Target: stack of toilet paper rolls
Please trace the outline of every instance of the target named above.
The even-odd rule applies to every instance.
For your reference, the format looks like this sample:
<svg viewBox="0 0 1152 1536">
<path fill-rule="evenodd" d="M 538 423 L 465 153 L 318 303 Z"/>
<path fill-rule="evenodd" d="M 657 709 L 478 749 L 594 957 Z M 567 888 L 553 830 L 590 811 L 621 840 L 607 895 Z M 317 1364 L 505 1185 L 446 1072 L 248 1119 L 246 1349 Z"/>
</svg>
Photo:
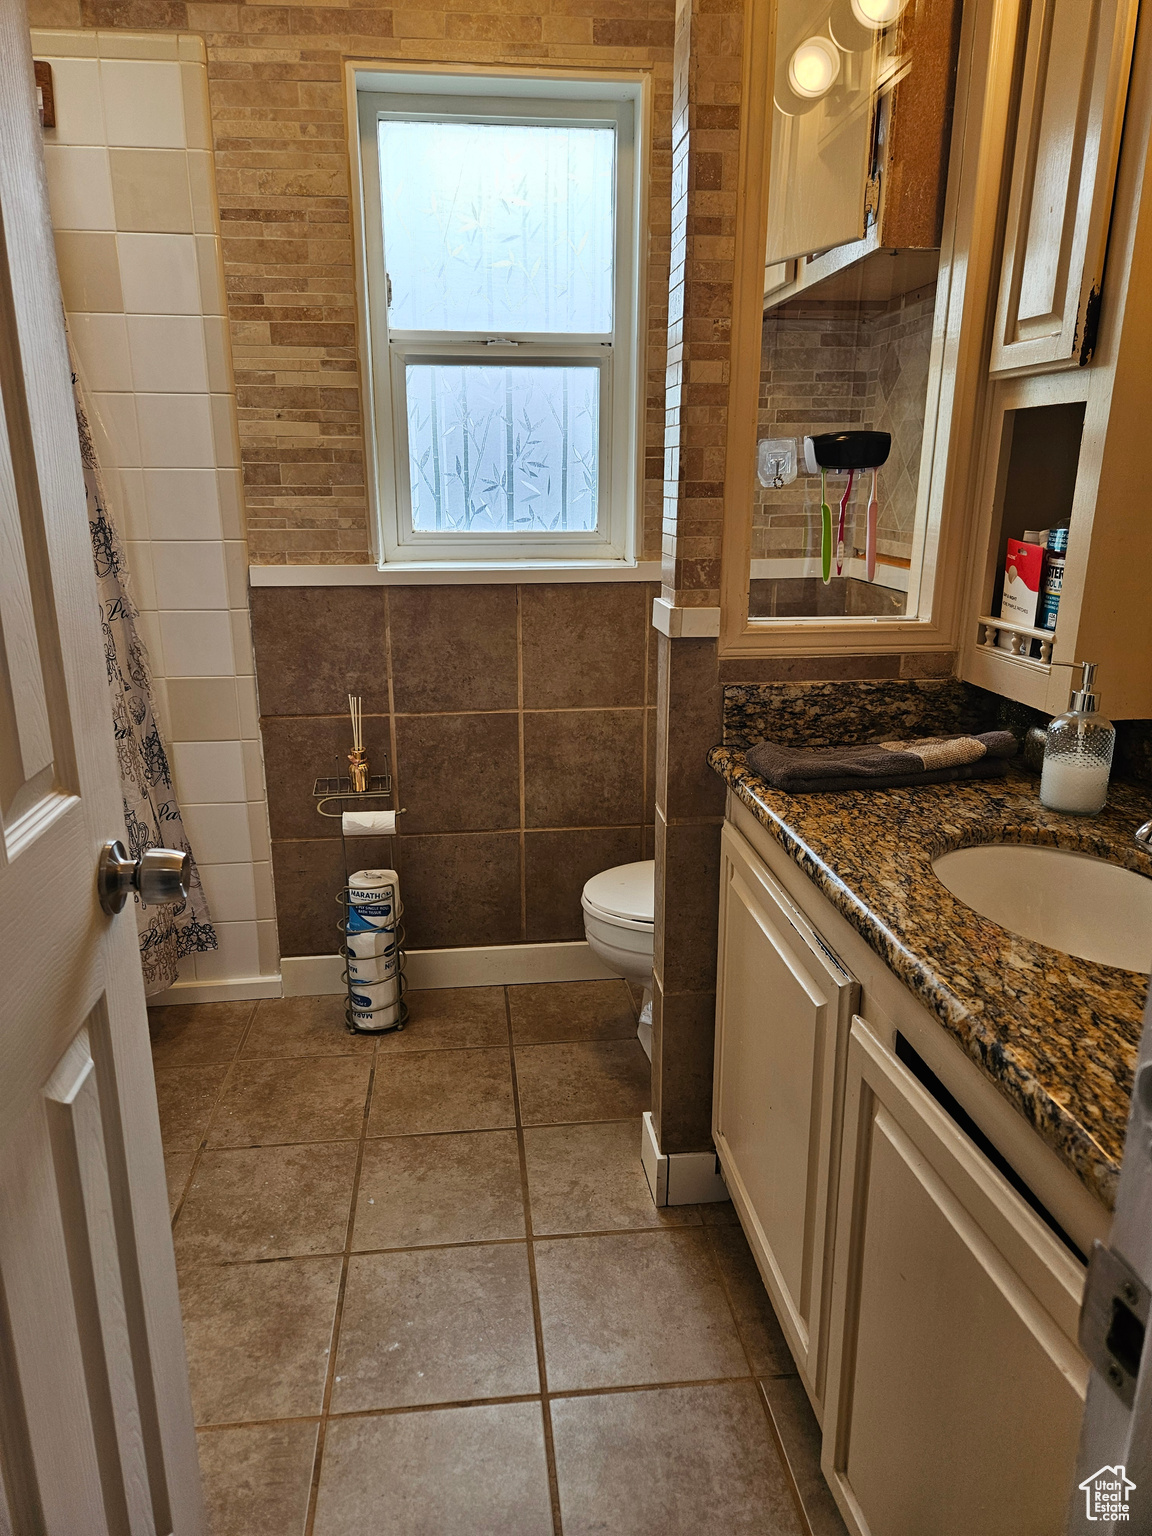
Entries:
<svg viewBox="0 0 1152 1536">
<path fill-rule="evenodd" d="M 396 871 L 389 869 L 360 870 L 349 878 L 346 941 L 352 1021 L 358 1030 L 379 1031 L 391 1028 L 400 1022 L 400 979 L 398 941 L 399 883 Z"/>
</svg>

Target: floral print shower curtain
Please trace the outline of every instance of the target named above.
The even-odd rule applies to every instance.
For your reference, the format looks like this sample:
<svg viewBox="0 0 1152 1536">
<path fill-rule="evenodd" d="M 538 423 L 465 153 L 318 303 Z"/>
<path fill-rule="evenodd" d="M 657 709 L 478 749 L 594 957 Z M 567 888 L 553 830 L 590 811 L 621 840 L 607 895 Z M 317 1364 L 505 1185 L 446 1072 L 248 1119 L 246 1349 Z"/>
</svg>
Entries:
<svg viewBox="0 0 1152 1536">
<path fill-rule="evenodd" d="M 127 585 L 127 570 L 122 544 L 111 518 L 80 381 L 73 367 L 73 386 L 114 728 L 123 795 L 129 854 L 136 859 L 148 848 L 161 845 L 190 851 L 174 789 L 167 756 L 153 708 L 151 677 L 146 650 L 136 626 L 137 613 Z M 176 979 L 179 963 L 188 953 L 218 948 L 198 870 L 193 859 L 188 898 L 182 903 L 146 908 L 137 902 L 137 920 L 145 993 L 150 997 L 166 989 Z"/>
</svg>

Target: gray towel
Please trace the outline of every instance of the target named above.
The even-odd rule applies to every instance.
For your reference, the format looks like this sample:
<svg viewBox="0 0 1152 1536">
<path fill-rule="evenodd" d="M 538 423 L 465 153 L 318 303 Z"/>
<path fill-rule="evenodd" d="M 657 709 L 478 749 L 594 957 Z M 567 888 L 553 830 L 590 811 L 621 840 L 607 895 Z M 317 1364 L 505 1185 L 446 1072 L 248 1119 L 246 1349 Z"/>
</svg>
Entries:
<svg viewBox="0 0 1152 1536">
<path fill-rule="evenodd" d="M 994 731 L 975 735 L 823 748 L 794 748 L 765 740 L 746 752 L 746 764 L 775 788 L 794 794 L 860 789 L 902 787 L 1004 775 L 1007 759 L 1015 755 L 1017 742 L 1009 731 Z"/>
</svg>

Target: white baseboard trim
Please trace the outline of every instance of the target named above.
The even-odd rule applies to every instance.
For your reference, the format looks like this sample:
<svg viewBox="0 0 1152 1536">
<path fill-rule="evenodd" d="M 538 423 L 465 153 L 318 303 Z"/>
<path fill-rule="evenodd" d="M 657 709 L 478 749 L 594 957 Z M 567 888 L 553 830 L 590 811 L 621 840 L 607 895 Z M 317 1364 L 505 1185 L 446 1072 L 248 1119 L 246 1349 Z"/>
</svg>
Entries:
<svg viewBox="0 0 1152 1536">
<path fill-rule="evenodd" d="M 406 960 L 406 981 L 411 989 L 435 989 L 477 986 L 610 979 L 616 975 L 601 962 L 584 940 L 556 943 L 407 951 Z M 344 991 L 343 973 L 344 963 L 339 954 L 282 958 L 283 996 L 336 994 Z"/>
<path fill-rule="evenodd" d="M 715 1152 L 663 1154 L 660 1150 L 651 1111 L 643 1113 L 642 1147 L 642 1163 L 656 1207 L 729 1201 L 730 1196 L 720 1172 L 719 1160 Z"/>
<path fill-rule="evenodd" d="M 179 980 L 165 991 L 148 999 L 149 1006 L 162 1006 L 178 1004 L 192 1004 L 280 997 L 282 993 L 281 976 L 277 975 L 242 978 L 220 981 Z"/>
</svg>

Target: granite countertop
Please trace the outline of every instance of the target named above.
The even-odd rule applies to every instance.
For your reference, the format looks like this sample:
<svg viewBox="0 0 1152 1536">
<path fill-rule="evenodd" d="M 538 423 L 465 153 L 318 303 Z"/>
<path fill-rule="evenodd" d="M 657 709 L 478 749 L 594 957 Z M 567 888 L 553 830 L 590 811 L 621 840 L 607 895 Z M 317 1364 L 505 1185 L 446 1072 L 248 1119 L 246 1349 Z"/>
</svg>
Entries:
<svg viewBox="0 0 1152 1536">
<path fill-rule="evenodd" d="M 931 860 L 949 849 L 989 842 L 1042 843 L 1089 853 L 1152 876 L 1152 858 L 1133 843 L 1132 833 L 1149 815 L 1149 796 L 1129 784 L 1113 783 L 1105 812 L 1087 819 L 1046 811 L 1038 799 L 1038 779 L 1013 765 L 1008 777 L 907 789 L 793 796 L 773 789 L 746 765 L 743 750 L 728 744 L 711 749 L 708 763 L 893 971 L 917 996 L 1105 1206 L 1114 1205 L 1147 984 L 1146 976 L 1070 957 L 1008 932 L 956 900 L 931 871 Z"/>
</svg>

